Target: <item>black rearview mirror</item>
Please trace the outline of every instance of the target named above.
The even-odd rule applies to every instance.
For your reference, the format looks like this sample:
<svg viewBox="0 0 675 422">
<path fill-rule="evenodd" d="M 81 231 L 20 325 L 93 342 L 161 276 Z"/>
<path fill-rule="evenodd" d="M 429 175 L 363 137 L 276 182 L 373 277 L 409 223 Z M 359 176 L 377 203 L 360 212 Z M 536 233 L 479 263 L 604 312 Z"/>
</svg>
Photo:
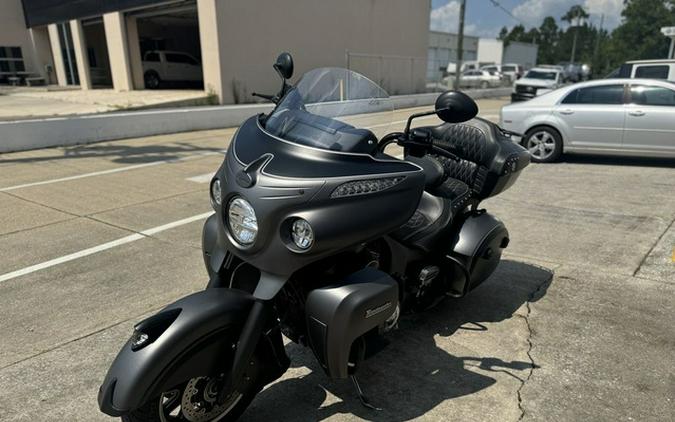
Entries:
<svg viewBox="0 0 675 422">
<path fill-rule="evenodd" d="M 467 121 L 475 117 L 478 113 L 478 106 L 472 98 L 462 92 L 456 91 L 447 91 L 439 95 L 435 103 L 435 111 L 437 116 L 442 120 L 448 123 L 458 123 Z"/>
<path fill-rule="evenodd" d="M 292 77 L 294 68 L 292 56 L 287 52 L 282 52 L 278 57 L 275 64 L 273 66 L 282 79 L 287 80 Z"/>
</svg>

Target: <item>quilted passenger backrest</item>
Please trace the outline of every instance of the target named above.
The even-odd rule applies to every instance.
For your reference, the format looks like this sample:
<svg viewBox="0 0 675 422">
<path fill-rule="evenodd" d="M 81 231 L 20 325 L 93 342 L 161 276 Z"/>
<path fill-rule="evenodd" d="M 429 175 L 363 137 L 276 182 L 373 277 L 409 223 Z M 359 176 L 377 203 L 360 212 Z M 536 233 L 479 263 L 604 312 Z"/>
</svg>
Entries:
<svg viewBox="0 0 675 422">
<path fill-rule="evenodd" d="M 456 124 L 447 123 L 431 128 L 431 132 L 435 144 L 450 151 L 462 159 L 458 161 L 447 159 L 442 160 L 448 176 L 463 181 L 474 191 L 477 197 L 484 197 L 485 185 L 488 172 L 496 153 L 499 149 L 498 136 L 495 132 L 493 123 L 480 118 L 475 118 L 467 122 Z"/>
<path fill-rule="evenodd" d="M 473 119 L 467 122 L 456 124 L 445 123 L 432 129 L 432 135 L 436 144 L 441 147 L 446 148 L 462 159 L 470 161 L 479 165 L 488 165 L 494 153 L 494 149 L 490 147 L 490 141 L 491 129 L 488 123 L 480 119 Z"/>
</svg>

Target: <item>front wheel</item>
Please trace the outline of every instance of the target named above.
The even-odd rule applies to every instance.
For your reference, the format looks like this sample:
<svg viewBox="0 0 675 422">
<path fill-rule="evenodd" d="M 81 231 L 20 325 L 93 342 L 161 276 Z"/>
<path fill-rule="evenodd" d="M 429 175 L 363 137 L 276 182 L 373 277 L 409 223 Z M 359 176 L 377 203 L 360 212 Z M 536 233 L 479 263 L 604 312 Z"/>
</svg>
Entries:
<svg viewBox="0 0 675 422">
<path fill-rule="evenodd" d="M 480 88 L 483 89 L 487 89 L 489 85 L 487 81 L 482 81 L 480 84 Z"/>
<path fill-rule="evenodd" d="M 219 404 L 218 399 L 225 381 L 225 374 L 218 374 L 213 376 L 193 378 L 175 388 L 162 393 L 159 397 L 151 399 L 138 409 L 122 417 L 122 422 L 213 422 L 217 421 L 226 422 L 236 421 L 241 415 L 262 388 L 259 378 L 259 360 L 254 356 L 249 367 L 243 375 L 241 381 L 230 392 L 226 393 L 225 399 Z"/>
</svg>

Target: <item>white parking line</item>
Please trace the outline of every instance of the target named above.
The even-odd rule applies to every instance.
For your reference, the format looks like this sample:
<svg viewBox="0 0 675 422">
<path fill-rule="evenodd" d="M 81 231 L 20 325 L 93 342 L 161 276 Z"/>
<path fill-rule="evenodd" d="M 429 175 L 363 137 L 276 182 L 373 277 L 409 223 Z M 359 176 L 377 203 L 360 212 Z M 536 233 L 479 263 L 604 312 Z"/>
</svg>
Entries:
<svg viewBox="0 0 675 422">
<path fill-rule="evenodd" d="M 147 163 L 140 164 L 122 167 L 106 170 L 87 173 L 71 176 L 46 180 L 0 188 L 0 192 L 5 192 L 19 189 L 29 187 L 49 184 L 85 178 L 116 173 L 128 171 L 163 164 L 180 162 L 206 156 L 224 154 L 226 150 L 220 151 L 210 151 L 197 153 L 189 156 L 164 160 L 160 160 Z"/>
<path fill-rule="evenodd" d="M 197 183 L 205 183 L 210 182 L 214 175 L 213 171 L 212 173 L 207 173 L 205 174 L 187 178 L 186 180 L 191 181 Z"/>
<path fill-rule="evenodd" d="M 6 281 L 12 279 L 81 258 L 119 246 L 130 243 L 167 230 L 197 221 L 204 219 L 210 216 L 212 211 L 172 222 L 123 237 L 119 239 L 105 243 L 73 253 L 11 272 L 0 275 L 0 282 Z"/>
</svg>

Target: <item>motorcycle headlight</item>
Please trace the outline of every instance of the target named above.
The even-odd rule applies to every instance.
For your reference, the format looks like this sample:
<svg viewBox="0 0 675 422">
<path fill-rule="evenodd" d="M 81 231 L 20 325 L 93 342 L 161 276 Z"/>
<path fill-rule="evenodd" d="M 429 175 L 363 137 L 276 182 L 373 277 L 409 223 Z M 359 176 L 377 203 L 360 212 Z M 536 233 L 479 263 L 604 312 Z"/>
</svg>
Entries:
<svg viewBox="0 0 675 422">
<path fill-rule="evenodd" d="M 221 184 L 220 179 L 216 178 L 212 181 L 210 189 L 211 199 L 214 206 L 220 206 L 222 203 L 222 195 Z"/>
<path fill-rule="evenodd" d="M 291 233 L 294 244 L 299 248 L 303 250 L 309 249 L 312 245 L 314 240 L 314 235 L 313 230 L 310 224 L 306 220 L 302 219 L 297 219 L 292 223 Z"/>
<path fill-rule="evenodd" d="M 230 201 L 228 208 L 228 224 L 232 235 L 241 245 L 250 245 L 255 241 L 258 230 L 258 225 L 256 216 L 253 208 L 249 202 L 244 199 L 239 197 Z"/>
</svg>

